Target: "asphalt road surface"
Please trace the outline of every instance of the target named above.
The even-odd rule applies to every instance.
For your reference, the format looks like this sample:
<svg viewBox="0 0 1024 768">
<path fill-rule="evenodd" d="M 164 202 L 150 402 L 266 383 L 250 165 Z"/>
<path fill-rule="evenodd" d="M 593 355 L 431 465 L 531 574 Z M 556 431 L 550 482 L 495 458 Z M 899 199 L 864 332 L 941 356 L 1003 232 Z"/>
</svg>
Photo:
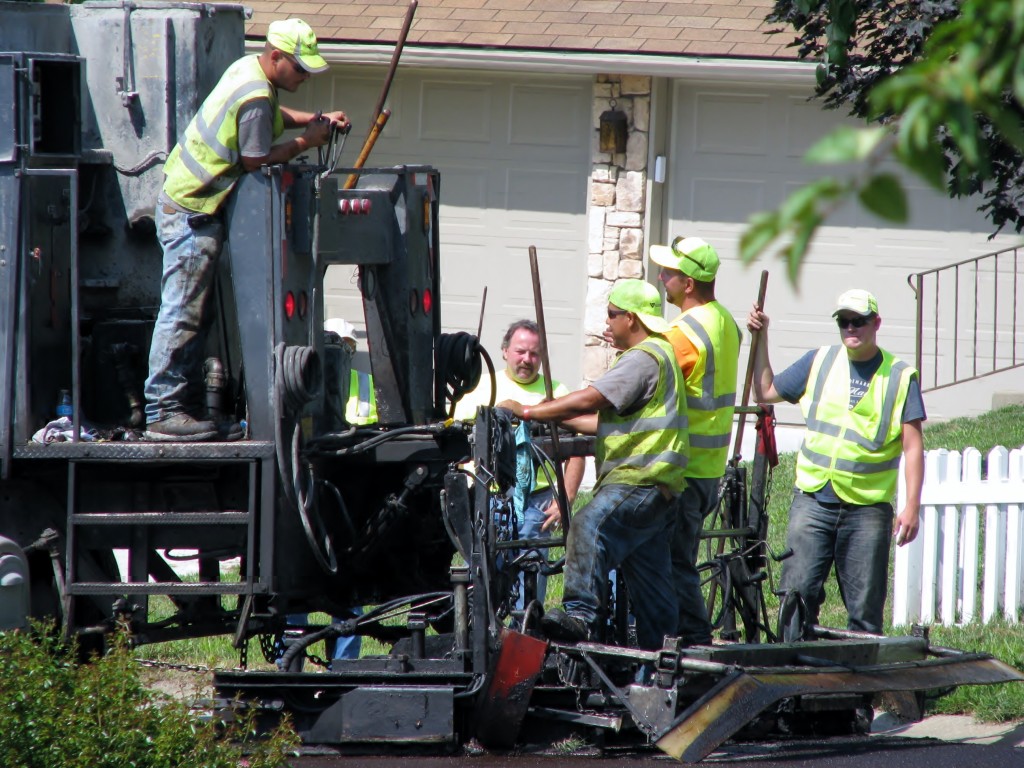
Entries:
<svg viewBox="0 0 1024 768">
<path fill-rule="evenodd" d="M 942 768 L 999 768 L 1024 765 L 1024 749 L 1016 747 L 1017 739 L 991 744 L 951 743 L 939 740 L 882 736 L 859 736 L 814 740 L 806 739 L 754 744 L 728 744 L 697 765 L 712 766 L 740 766 L 756 768 Z M 590 754 L 561 755 L 549 753 L 501 755 L 414 756 L 410 755 L 368 756 L 311 755 L 295 758 L 293 768 L 447 768 L 606 768 L 625 765 L 629 768 L 660 767 L 682 764 L 655 750 L 640 752 L 608 751 L 602 755 Z"/>
</svg>

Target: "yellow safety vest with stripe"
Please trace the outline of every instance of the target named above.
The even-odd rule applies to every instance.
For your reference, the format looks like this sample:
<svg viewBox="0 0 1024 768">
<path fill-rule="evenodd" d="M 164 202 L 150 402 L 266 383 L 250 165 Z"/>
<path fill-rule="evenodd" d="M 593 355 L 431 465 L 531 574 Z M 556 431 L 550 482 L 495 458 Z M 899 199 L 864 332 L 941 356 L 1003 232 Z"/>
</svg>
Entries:
<svg viewBox="0 0 1024 768">
<path fill-rule="evenodd" d="M 686 378 L 689 442 L 690 450 L 686 476 L 696 478 L 719 478 L 724 474 L 728 455 L 736 397 L 736 386 L 741 332 L 732 315 L 716 300 L 688 310 L 672 323 L 694 346 L 699 354 L 697 362 Z"/>
<path fill-rule="evenodd" d="M 914 368 L 882 350 L 883 359 L 862 399 L 850 410 L 850 364 L 844 346 L 821 347 L 814 356 L 808 379 L 808 385 L 800 402 L 807 426 L 796 469 L 796 486 L 805 492 L 814 492 L 830 482 L 838 497 L 851 504 L 864 505 L 889 502 L 895 493 L 902 450 L 902 416 L 911 380 L 918 375 Z"/>
<path fill-rule="evenodd" d="M 352 425 L 361 425 L 374 423 L 378 421 L 372 375 L 350 368 L 350 378 L 349 395 L 346 403 L 345 414 L 345 420 Z"/>
<path fill-rule="evenodd" d="M 610 407 L 599 411 L 596 448 L 597 485 L 620 484 L 639 486 L 663 485 L 676 493 L 684 490 L 688 447 L 686 410 L 684 406 L 685 384 L 671 345 L 662 337 L 651 336 L 633 348 L 650 355 L 659 363 L 659 377 L 657 387 L 651 399 L 636 412 L 623 416 Z"/>
<path fill-rule="evenodd" d="M 259 62 L 258 55 L 243 57 L 229 67 L 188 126 L 181 140 L 173 149 L 165 165 L 164 193 L 174 202 L 189 210 L 214 215 L 243 172 L 238 144 L 237 114 L 242 105 L 255 99 L 268 99 L 273 113 L 272 135 L 275 140 L 284 132 L 284 123 L 275 88 L 268 80 Z"/>
</svg>

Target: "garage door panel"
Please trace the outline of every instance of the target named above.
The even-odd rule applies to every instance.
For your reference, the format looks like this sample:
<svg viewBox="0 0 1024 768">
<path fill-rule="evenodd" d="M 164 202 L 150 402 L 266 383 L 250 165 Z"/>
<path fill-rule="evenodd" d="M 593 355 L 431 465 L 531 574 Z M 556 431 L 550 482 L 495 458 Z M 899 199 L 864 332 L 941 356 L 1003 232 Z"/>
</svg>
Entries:
<svg viewBox="0 0 1024 768">
<path fill-rule="evenodd" d="M 419 139 L 424 140 L 450 142 L 469 142 L 490 143 L 492 139 L 492 87 L 490 83 L 442 81 L 424 81 L 420 88 Z"/>
<path fill-rule="evenodd" d="M 690 218 L 696 220 L 730 220 L 736 210 L 760 210 L 767 206 L 766 183 L 762 181 L 741 179 L 694 177 L 689 182 L 690 197 L 692 201 Z"/>
<path fill-rule="evenodd" d="M 498 199 L 490 199 L 495 194 L 493 185 L 488 183 L 488 175 L 478 167 L 469 167 L 465 165 L 442 161 L 434 164 L 441 174 L 440 196 L 442 205 L 442 223 L 445 224 L 452 220 L 468 222 L 478 220 L 489 207 L 502 206 L 504 202 L 498 190 Z"/>
<path fill-rule="evenodd" d="M 581 143 L 578 115 L 590 109 L 590 89 L 516 84 L 509 89 L 509 143 L 533 148 L 546 147 L 562 148 L 567 147 L 577 148 Z"/>
<path fill-rule="evenodd" d="M 693 151 L 697 153 L 713 153 L 725 155 L 766 155 L 771 145 L 768 117 L 768 102 L 765 97 L 753 95 L 737 95 L 724 98 L 719 93 L 698 93 L 693 101 L 693 122 L 695 126 L 693 137 Z"/>
<path fill-rule="evenodd" d="M 789 159 L 800 159 L 814 145 L 829 132 L 843 124 L 842 112 L 823 112 L 818 102 L 809 102 L 804 96 L 790 96 L 784 99 L 783 105 L 785 112 L 784 121 L 780 124 L 785 127 L 780 136 L 784 149 L 782 154 Z"/>
<path fill-rule="evenodd" d="M 342 77 L 334 74 L 331 78 L 330 101 L 320 101 L 317 108 L 327 110 L 344 110 L 353 127 L 346 162 L 351 164 L 358 152 L 357 141 L 361 143 L 367 134 L 371 123 L 371 116 L 380 94 L 382 79 L 374 77 Z M 404 114 L 406 110 L 404 89 L 397 83 L 390 89 L 387 105 L 395 116 Z M 402 127 L 400 118 L 389 122 L 378 143 L 382 148 L 385 142 L 399 140 L 402 135 Z"/>
<path fill-rule="evenodd" d="M 585 194 L 586 186 L 579 186 L 578 174 L 569 169 L 562 170 L 534 167 L 508 168 L 505 179 L 506 194 L 511 215 L 510 222 L 517 225 L 524 223 L 517 219 L 517 213 L 529 211 L 533 222 L 540 225 L 549 224 L 564 234 L 572 234 L 565 230 L 566 215 L 578 215 L 586 206 Z"/>
</svg>

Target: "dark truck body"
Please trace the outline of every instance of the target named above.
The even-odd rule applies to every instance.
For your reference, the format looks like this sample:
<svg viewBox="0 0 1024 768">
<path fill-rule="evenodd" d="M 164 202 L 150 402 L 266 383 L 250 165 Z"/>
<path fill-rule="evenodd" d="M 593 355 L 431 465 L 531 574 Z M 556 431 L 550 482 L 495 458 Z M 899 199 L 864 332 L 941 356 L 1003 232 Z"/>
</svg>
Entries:
<svg viewBox="0 0 1024 768">
<path fill-rule="evenodd" d="M 816 643 L 683 648 L 671 637 L 657 653 L 618 644 L 553 645 L 536 635 L 540 606 L 531 605 L 510 630 L 520 562 L 499 494 L 507 489 L 511 424 L 490 408 L 468 423 L 447 421 L 449 381 L 474 378 L 465 361 L 465 341 L 442 334 L 439 235 L 440 175 L 427 165 L 361 170 L 355 188 L 343 189 L 350 169 L 328 174 L 314 159 L 245 175 L 230 199 L 204 391 L 196 394 L 211 415 L 245 421 L 245 440 L 175 445 L 140 441 L 142 392 L 163 259 L 152 224 L 164 159 L 223 70 L 243 52 L 244 8 L 223 4 L 89 2 L 70 6 L 0 2 L 0 377 L 0 555 L 20 551 L 27 562 L 28 615 L 53 621 L 86 650 L 101 650 L 112 631 L 127 631 L 136 644 L 229 634 L 241 652 L 257 637 L 268 661 L 276 659 L 289 614 L 322 611 L 343 619 L 292 639 L 279 672 L 218 671 L 214 682 L 224 698 L 243 697 L 273 719 L 289 711 L 306 742 L 356 748 L 411 744 L 450 750 L 474 737 L 493 748 L 559 738 L 568 731 L 657 745 L 679 758 L 697 760 L 745 727 L 769 733 L 786 712 L 851 715 L 870 693 L 1020 679 L 1020 674 L 993 659 L 932 648 L 924 637 L 821 636 Z M 324 335 L 323 278 L 330 264 L 357 265 L 380 422 L 353 428 L 343 418 L 350 360 L 343 347 Z M 384 655 L 335 662 L 327 674 L 299 670 L 313 641 L 354 633 L 375 637 L 392 650 Z M 36 442 L 32 437 L 52 421 L 62 389 L 69 391 L 74 413 L 66 441 Z M 197 580 L 183 580 L 169 564 L 176 558 L 194 560 Z M 588 441 L 565 437 L 562 454 L 588 452 Z M 472 458 L 478 482 L 471 487 L 461 466 Z M 641 665 L 653 673 L 641 685 L 633 681 Z M 372 606 L 361 619 L 350 617 L 351 606 Z M 82 428 L 95 427 L 102 440 L 85 440 Z M 128 552 L 123 574 L 115 558 L 116 550 Z M 606 636 L 628 638 L 624 625 Z"/>
</svg>

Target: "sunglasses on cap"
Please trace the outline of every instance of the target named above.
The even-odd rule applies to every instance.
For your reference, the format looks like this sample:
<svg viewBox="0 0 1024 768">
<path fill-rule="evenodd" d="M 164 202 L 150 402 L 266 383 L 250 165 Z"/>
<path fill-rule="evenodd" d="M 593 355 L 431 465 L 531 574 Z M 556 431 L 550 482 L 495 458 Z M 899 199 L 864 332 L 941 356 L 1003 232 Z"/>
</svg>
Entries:
<svg viewBox="0 0 1024 768">
<path fill-rule="evenodd" d="M 836 317 L 837 326 L 841 329 L 848 329 L 853 328 L 858 329 L 873 321 L 875 315 L 850 317 L 846 318 L 840 317 Z"/>
<path fill-rule="evenodd" d="M 704 264 L 688 254 L 678 250 L 677 245 L 681 242 L 686 239 L 686 236 L 677 236 L 672 242 L 670 247 L 675 254 L 680 257 L 685 258 L 697 265 L 699 269 L 704 270 L 705 266 Z"/>
</svg>

